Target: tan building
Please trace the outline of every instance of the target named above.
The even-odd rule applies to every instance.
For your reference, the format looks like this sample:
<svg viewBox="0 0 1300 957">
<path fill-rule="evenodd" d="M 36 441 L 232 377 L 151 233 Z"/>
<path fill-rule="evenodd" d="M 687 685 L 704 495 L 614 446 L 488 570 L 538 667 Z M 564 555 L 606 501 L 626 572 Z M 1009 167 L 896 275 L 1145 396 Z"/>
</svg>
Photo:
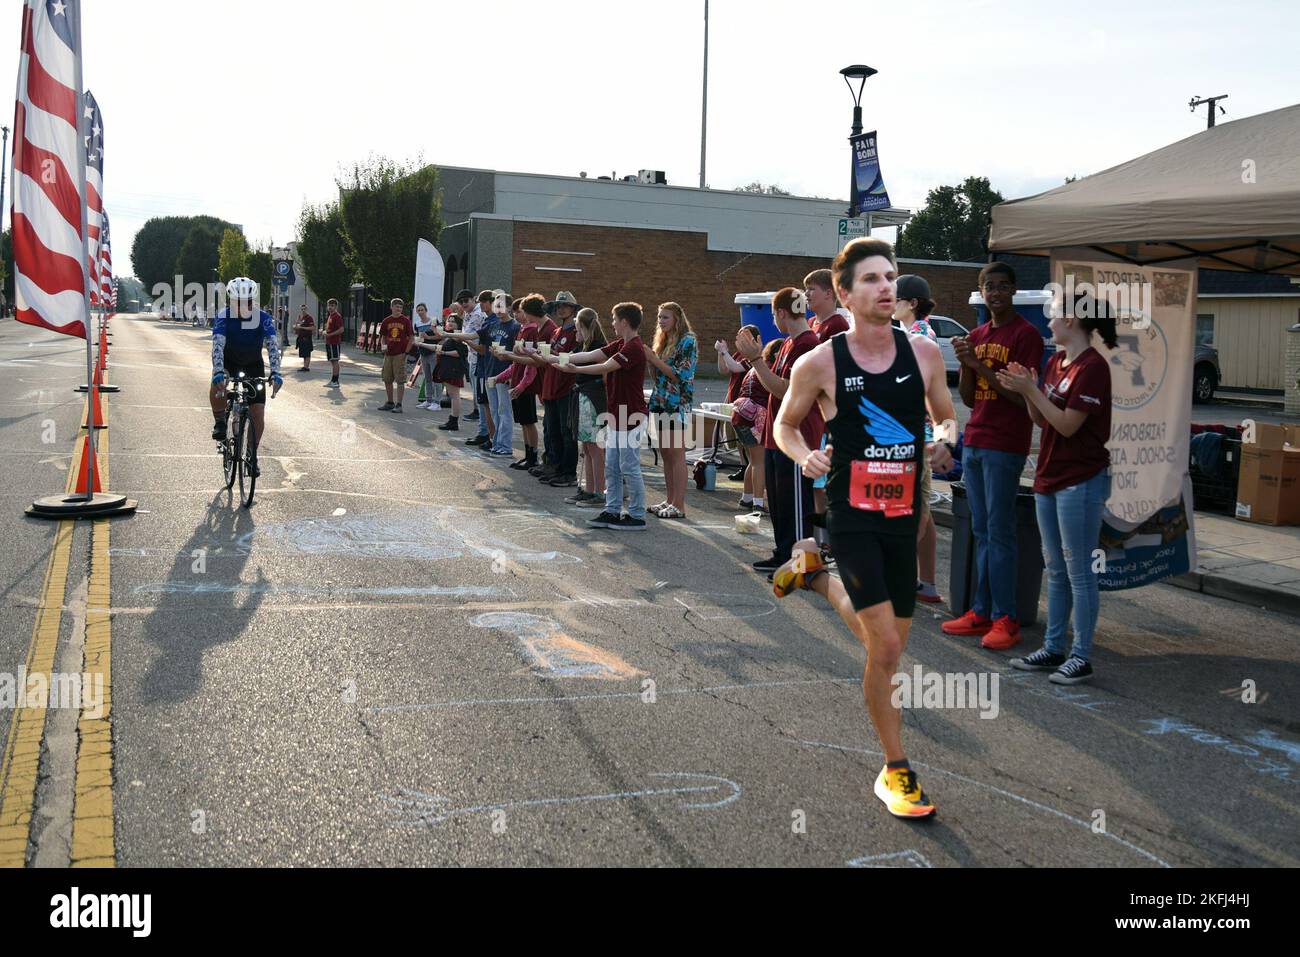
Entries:
<svg viewBox="0 0 1300 957">
<path fill-rule="evenodd" d="M 1252 392 L 1280 394 L 1284 391 L 1284 361 L 1288 340 L 1288 330 L 1300 320 L 1300 286 L 1292 293 L 1281 292 L 1258 295 L 1246 293 L 1201 293 L 1197 306 L 1197 341 L 1208 342 L 1218 349 L 1221 385 L 1225 389 Z"/>
</svg>

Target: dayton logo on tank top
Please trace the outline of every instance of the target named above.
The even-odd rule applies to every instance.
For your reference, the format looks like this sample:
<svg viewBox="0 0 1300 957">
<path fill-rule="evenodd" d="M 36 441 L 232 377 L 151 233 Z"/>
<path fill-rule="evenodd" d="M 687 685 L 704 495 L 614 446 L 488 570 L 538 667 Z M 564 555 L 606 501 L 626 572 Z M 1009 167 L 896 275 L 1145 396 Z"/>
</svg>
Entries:
<svg viewBox="0 0 1300 957">
<path fill-rule="evenodd" d="M 913 435 L 898 421 L 865 397 L 859 399 L 858 410 L 865 420 L 864 429 L 874 444 L 867 447 L 862 454 L 866 459 L 906 460 L 915 459 L 917 450 Z"/>
</svg>

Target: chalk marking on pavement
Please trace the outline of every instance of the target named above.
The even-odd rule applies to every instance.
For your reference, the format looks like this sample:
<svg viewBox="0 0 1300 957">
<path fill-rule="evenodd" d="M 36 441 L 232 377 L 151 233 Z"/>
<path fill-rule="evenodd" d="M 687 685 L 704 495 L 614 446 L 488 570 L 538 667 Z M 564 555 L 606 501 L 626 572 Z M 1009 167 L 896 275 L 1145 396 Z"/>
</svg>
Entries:
<svg viewBox="0 0 1300 957">
<path fill-rule="evenodd" d="M 471 618 L 469 624 L 474 627 L 505 632 L 515 637 L 525 658 L 531 663 L 534 674 L 544 677 L 583 678 L 607 680 L 626 680 L 644 674 L 614 654 L 569 636 L 550 618 L 516 612 L 492 612 Z"/>
<path fill-rule="evenodd" d="M 1074 817 L 1062 811 L 975 779 L 913 760 L 911 764 L 916 767 L 968 783 L 1073 823 L 1093 833 L 1093 823 Z M 1106 830 L 1099 834 L 1117 843 L 1165 868 L 1172 868 L 1170 864 L 1145 849 Z M 883 752 L 866 749 L 812 741 L 793 741 L 795 745 L 854 753 L 883 758 Z"/>
<path fill-rule="evenodd" d="M 573 805 L 583 803 L 642 799 L 669 796 L 680 797 L 679 807 L 693 810 L 719 809 L 739 800 L 743 789 L 735 781 L 715 775 L 683 772 L 649 773 L 650 778 L 678 779 L 713 783 L 681 784 L 676 786 L 598 794 L 522 800 L 449 809 L 450 799 L 438 795 L 402 787 L 396 793 L 380 795 L 380 799 L 386 806 L 386 813 L 398 824 L 408 826 L 426 826 L 440 824 L 453 817 L 536 807 Z M 718 799 L 702 802 L 686 800 L 688 795 L 722 794 Z"/>
<path fill-rule="evenodd" d="M 333 586 L 279 585 L 269 582 L 250 582 L 168 581 L 139 585 L 132 590 L 133 594 L 146 595 L 172 594 L 178 595 L 226 594 L 271 595 L 279 594 L 337 596 L 353 594 L 372 596 L 403 596 L 512 598 L 517 596 L 510 588 L 491 586 Z"/>
<path fill-rule="evenodd" d="M 909 849 L 903 851 L 858 857 L 846 862 L 846 866 L 853 868 L 932 868 L 933 866 L 924 856 L 914 849 Z"/>
<path fill-rule="evenodd" d="M 686 592 L 686 597 L 695 601 L 694 605 L 674 596 L 673 600 L 689 612 L 706 621 L 716 621 L 731 617 L 741 620 L 747 620 L 768 616 L 776 611 L 776 604 L 768 599 L 757 597 L 753 594 L 727 594 L 721 593 L 710 595 Z M 741 604 L 747 603 L 759 609 L 754 614 L 743 614 L 726 606 L 725 599 L 732 599 Z M 708 609 L 711 602 L 715 608 Z"/>
<path fill-rule="evenodd" d="M 550 704 L 589 700 L 641 699 L 642 692 L 624 692 L 597 693 L 561 696 L 469 699 L 399 705 L 378 706 L 362 709 L 371 713 L 384 713 L 484 706 L 534 704 Z M 698 688 L 656 690 L 656 697 L 707 694 L 715 694 L 728 691 L 759 690 L 828 684 L 843 684 L 860 685 L 861 677 L 836 679 L 807 679 L 722 685 Z"/>
</svg>

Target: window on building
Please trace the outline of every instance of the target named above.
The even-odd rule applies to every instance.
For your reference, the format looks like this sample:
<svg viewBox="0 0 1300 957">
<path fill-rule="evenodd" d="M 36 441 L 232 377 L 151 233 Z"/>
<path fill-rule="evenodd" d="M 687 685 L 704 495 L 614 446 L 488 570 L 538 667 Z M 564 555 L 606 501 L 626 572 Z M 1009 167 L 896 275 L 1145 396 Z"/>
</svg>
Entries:
<svg viewBox="0 0 1300 957">
<path fill-rule="evenodd" d="M 1213 314 L 1198 314 L 1196 322 L 1196 346 L 1207 345 L 1214 346 L 1215 317 Z"/>
</svg>

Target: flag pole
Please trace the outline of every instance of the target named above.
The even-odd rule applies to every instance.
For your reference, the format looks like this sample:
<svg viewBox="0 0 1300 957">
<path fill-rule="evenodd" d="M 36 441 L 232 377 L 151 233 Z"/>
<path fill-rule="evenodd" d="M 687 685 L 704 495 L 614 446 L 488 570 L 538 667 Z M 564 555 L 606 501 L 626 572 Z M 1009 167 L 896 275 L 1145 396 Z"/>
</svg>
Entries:
<svg viewBox="0 0 1300 957">
<path fill-rule="evenodd" d="M 88 214 L 88 192 L 86 170 L 85 138 L 88 132 L 86 120 L 86 105 L 83 72 L 84 48 L 82 44 L 82 7 L 77 4 L 74 28 L 75 49 L 79 52 L 74 59 L 75 88 L 77 92 L 77 122 L 78 134 L 77 147 L 77 180 L 80 190 L 81 267 L 83 276 L 84 310 L 84 327 L 86 342 L 87 396 L 87 413 L 88 419 L 87 438 L 89 467 L 84 470 L 85 489 L 84 494 L 85 501 L 90 502 L 94 499 L 93 478 L 97 469 L 94 411 L 98 399 L 94 370 L 92 321 L 90 290 Z"/>
</svg>

